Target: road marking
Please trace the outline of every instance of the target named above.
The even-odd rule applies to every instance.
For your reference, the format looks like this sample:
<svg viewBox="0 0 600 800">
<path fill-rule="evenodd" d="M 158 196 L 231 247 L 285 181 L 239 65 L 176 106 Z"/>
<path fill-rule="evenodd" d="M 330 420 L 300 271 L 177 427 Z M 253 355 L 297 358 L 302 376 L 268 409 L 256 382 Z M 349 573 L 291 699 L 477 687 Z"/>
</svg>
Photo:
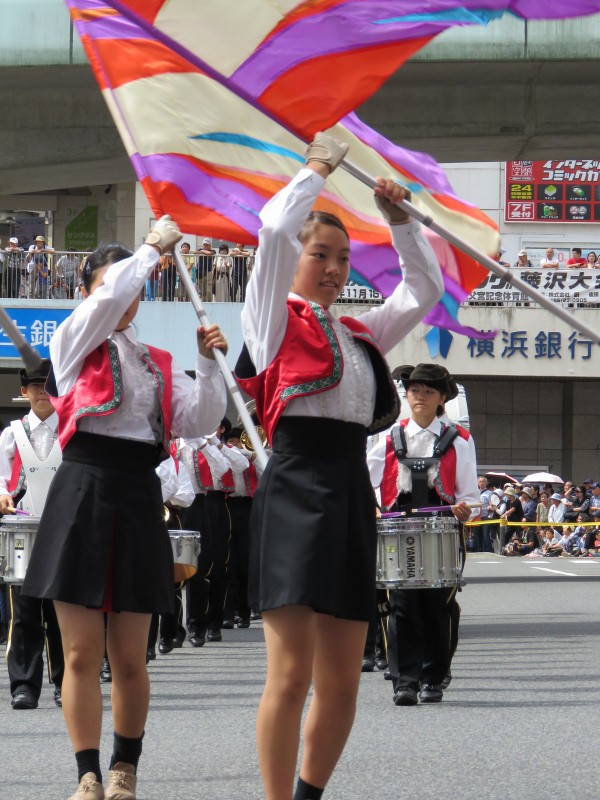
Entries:
<svg viewBox="0 0 600 800">
<path fill-rule="evenodd" d="M 576 573 L 565 572 L 548 568 L 533 566 L 530 568 L 539 570 L 557 574 L 567 576 L 577 576 Z"/>
<path fill-rule="evenodd" d="M 495 561 L 478 561 L 474 563 L 481 564 L 489 564 L 500 565 L 502 562 L 494 560 Z"/>
</svg>

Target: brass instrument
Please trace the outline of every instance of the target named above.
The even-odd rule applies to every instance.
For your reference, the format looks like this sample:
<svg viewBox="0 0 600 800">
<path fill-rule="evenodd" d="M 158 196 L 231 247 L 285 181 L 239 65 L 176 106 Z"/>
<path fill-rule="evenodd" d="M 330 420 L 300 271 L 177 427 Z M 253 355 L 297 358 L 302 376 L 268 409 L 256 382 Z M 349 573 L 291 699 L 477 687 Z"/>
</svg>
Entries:
<svg viewBox="0 0 600 800">
<path fill-rule="evenodd" d="M 264 447 L 268 447 L 268 443 L 266 434 L 258 419 L 256 411 L 256 404 L 254 400 L 251 400 L 246 404 L 246 408 L 252 419 L 255 425 L 256 430 Z M 249 451 L 254 452 L 254 448 L 246 431 L 244 429 L 240 437 L 240 442 L 243 447 Z M 242 428 L 242 421 L 240 416 L 237 417 L 237 426 Z"/>
</svg>

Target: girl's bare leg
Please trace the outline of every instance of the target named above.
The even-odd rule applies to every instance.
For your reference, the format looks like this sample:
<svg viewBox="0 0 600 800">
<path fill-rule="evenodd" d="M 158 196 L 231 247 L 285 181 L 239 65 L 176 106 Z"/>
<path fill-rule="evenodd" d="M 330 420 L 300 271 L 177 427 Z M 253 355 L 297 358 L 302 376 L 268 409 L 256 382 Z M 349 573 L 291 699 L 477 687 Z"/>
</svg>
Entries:
<svg viewBox="0 0 600 800">
<path fill-rule="evenodd" d="M 110 613 L 108 617 L 106 645 L 112 672 L 112 684 L 111 695 L 114 730 L 123 736 L 130 738 L 138 738 L 143 734 L 147 716 L 150 696 L 149 681 L 146 665 L 146 652 L 151 615 L 127 612 Z"/>
<path fill-rule="evenodd" d="M 267 652 L 267 677 L 257 716 L 257 736 L 258 756 L 267 800 L 291 800 L 298 754 L 302 713 L 311 681 L 314 646 L 318 615 L 308 607 L 287 606 L 282 608 L 263 612 L 264 629 Z"/>
<path fill-rule="evenodd" d="M 302 779 L 313 786 L 321 788 L 325 787 L 341 755 L 353 725 L 368 623 L 340 619 L 321 614 L 317 615 L 313 669 L 313 693 L 304 728 L 304 751 L 300 774 Z"/>
<path fill-rule="evenodd" d="M 62 687 L 62 709 L 74 752 L 91 749 L 99 749 L 102 719 L 102 701 L 99 677 L 104 651 L 105 630 L 103 612 L 64 602 L 56 601 L 54 603 L 61 633 L 64 653 L 65 669 Z"/>
</svg>

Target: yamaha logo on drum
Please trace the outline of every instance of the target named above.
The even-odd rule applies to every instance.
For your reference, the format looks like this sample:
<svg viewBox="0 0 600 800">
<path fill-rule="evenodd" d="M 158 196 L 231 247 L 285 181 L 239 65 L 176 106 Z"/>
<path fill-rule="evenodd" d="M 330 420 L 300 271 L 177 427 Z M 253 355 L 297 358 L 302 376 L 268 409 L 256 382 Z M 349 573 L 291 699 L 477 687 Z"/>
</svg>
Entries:
<svg viewBox="0 0 600 800">
<path fill-rule="evenodd" d="M 24 539 L 20 538 L 15 538 L 14 543 L 14 549 L 17 550 L 24 550 L 25 548 Z"/>
<path fill-rule="evenodd" d="M 407 578 L 416 578 L 416 565 L 415 542 L 415 538 L 412 536 L 406 536 L 406 556 Z"/>
</svg>

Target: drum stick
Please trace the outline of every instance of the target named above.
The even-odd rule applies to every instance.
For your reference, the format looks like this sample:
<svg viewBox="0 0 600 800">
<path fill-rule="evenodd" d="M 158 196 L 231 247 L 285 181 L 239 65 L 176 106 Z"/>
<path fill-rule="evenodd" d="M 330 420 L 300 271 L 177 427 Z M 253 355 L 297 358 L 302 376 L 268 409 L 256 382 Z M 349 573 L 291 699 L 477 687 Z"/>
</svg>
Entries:
<svg viewBox="0 0 600 800">
<path fill-rule="evenodd" d="M 433 506 L 427 507 L 415 508 L 411 509 L 411 513 L 433 513 L 437 511 L 441 511 L 452 510 L 459 506 L 455 504 L 453 505 Z M 481 508 L 482 504 L 480 503 L 475 503 L 473 504 L 465 504 L 469 509 L 477 508 Z"/>
<path fill-rule="evenodd" d="M 215 358 L 223 376 L 228 390 L 235 404 L 242 422 L 256 453 L 256 458 L 262 470 L 266 469 L 267 457 L 262 442 L 258 434 L 247 409 L 239 387 L 232 372 L 227 363 L 225 355 L 221 350 L 214 348 Z M 202 304 L 200 297 L 179 252 L 173 247 L 173 254 L 179 275 L 181 281 L 195 310 L 201 325 L 208 328 L 211 323 Z"/>
<path fill-rule="evenodd" d="M 27 369 L 32 371 L 38 369 L 41 365 L 42 359 L 38 352 L 28 343 L 6 311 L 4 307 L 0 306 L 0 327 L 4 329 L 6 335 L 12 342 L 19 353 Z"/>
</svg>

